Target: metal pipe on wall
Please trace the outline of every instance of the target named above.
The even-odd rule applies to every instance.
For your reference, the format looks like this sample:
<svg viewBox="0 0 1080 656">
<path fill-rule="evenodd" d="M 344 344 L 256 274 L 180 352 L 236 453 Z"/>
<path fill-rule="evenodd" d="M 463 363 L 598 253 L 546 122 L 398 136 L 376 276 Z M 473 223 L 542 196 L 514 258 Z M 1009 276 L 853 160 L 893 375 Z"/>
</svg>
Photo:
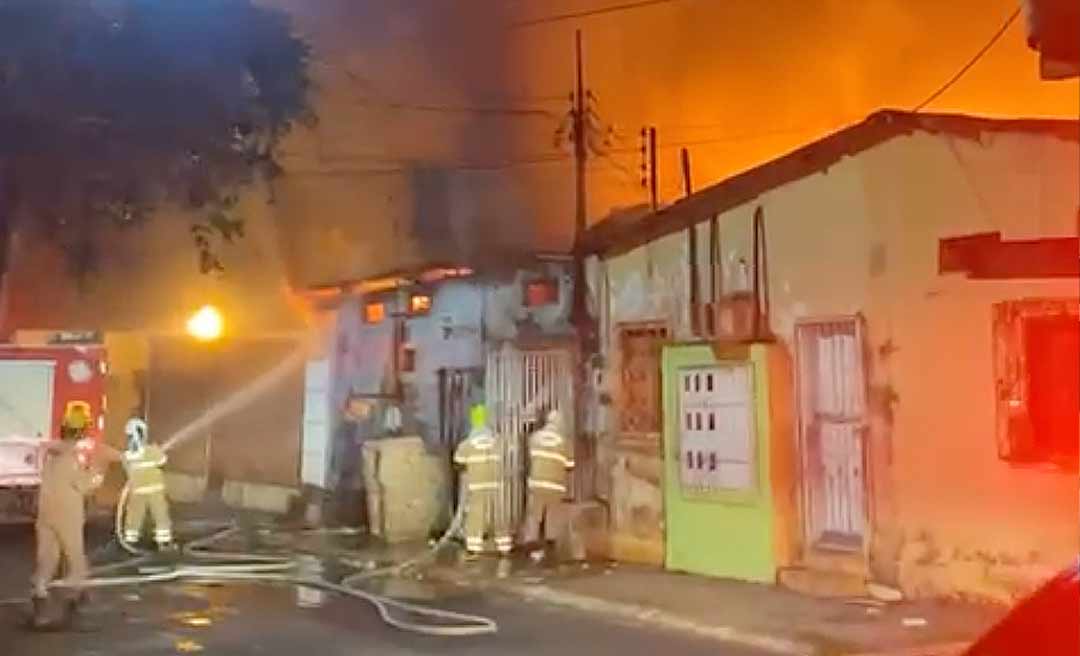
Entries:
<svg viewBox="0 0 1080 656">
<path fill-rule="evenodd" d="M 694 222 L 687 228 L 688 244 L 689 292 L 690 296 L 691 328 L 693 335 L 698 336 L 703 333 L 700 293 L 700 281 L 698 263 L 698 252 L 697 227 Z M 693 193 L 690 156 L 688 148 L 682 148 L 680 152 L 681 166 L 684 185 L 685 196 L 689 197 Z"/>
</svg>

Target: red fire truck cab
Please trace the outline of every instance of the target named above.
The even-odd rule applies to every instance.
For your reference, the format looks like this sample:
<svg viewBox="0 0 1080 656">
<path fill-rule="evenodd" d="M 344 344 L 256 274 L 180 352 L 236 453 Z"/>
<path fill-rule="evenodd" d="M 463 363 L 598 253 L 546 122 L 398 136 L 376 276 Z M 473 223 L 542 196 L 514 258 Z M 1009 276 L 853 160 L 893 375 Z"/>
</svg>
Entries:
<svg viewBox="0 0 1080 656">
<path fill-rule="evenodd" d="M 31 521 L 34 517 L 45 441 L 58 438 L 65 412 L 79 405 L 90 420 L 80 449 L 88 455 L 103 438 L 107 365 L 105 349 L 101 344 L 56 344 L 31 346 L 0 344 L 0 523 Z"/>
</svg>

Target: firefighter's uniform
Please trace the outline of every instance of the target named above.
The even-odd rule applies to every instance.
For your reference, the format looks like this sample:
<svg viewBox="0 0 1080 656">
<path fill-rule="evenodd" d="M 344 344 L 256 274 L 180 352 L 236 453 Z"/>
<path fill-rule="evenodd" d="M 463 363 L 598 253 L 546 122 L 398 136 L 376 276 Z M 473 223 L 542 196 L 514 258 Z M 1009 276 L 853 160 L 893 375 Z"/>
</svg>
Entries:
<svg viewBox="0 0 1080 656">
<path fill-rule="evenodd" d="M 76 586 L 85 580 L 89 567 L 84 545 L 85 499 L 101 482 L 101 475 L 81 467 L 73 438 L 78 432 L 75 427 L 64 426 L 65 434 L 70 436 L 58 444 L 50 445 L 42 467 L 36 526 L 36 568 L 32 578 L 34 600 L 45 599 L 49 582 L 54 579 L 62 558 L 64 565 L 66 582 Z"/>
<path fill-rule="evenodd" d="M 464 468 L 464 488 L 466 496 L 465 522 L 466 548 L 469 553 L 476 554 L 484 551 L 485 535 L 492 534 L 500 553 L 508 553 L 513 545 L 508 530 L 501 530 L 495 526 L 495 502 L 499 489 L 500 454 L 496 437 L 486 423 L 486 415 L 483 406 L 476 406 L 471 410 L 472 429 L 469 435 L 455 450 L 454 463 Z"/>
<path fill-rule="evenodd" d="M 123 463 L 130 489 L 124 517 L 124 542 L 135 543 L 140 539 L 147 514 L 152 517 L 154 525 L 154 541 L 161 548 L 170 546 L 173 540 L 171 520 L 162 469 L 168 458 L 160 446 L 146 442 L 146 425 L 142 420 L 134 419 L 128 425 L 129 446 L 123 455 Z"/>
<path fill-rule="evenodd" d="M 542 529 L 551 537 L 550 515 L 552 509 L 561 503 L 567 492 L 568 471 L 575 466 L 568 439 L 562 434 L 560 414 L 556 411 L 550 411 L 544 426 L 530 436 L 528 445 L 530 466 L 528 477 L 528 494 L 526 515 L 522 536 L 525 543 L 540 542 Z"/>
</svg>

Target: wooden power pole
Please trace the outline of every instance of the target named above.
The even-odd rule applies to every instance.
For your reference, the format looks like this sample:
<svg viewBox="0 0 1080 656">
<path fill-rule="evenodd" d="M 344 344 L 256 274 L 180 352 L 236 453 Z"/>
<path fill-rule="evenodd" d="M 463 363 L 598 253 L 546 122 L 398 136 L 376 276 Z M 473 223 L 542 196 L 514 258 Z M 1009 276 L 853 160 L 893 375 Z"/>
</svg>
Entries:
<svg viewBox="0 0 1080 656">
<path fill-rule="evenodd" d="M 581 30 L 575 32 L 575 88 L 572 112 L 572 134 L 574 145 L 575 175 L 575 210 L 573 243 L 574 247 L 574 293 L 572 309 L 572 321 L 579 330 L 583 330 L 588 322 L 587 312 L 583 238 L 587 227 L 587 195 L 588 125 L 588 103 L 585 89 L 582 38 Z"/>
</svg>

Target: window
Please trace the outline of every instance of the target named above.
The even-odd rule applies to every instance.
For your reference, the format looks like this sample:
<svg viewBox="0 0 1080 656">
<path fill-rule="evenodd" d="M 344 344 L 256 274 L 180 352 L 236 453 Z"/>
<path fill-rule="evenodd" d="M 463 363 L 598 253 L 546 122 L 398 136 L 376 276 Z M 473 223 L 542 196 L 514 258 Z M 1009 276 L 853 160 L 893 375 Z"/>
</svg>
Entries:
<svg viewBox="0 0 1080 656">
<path fill-rule="evenodd" d="M 411 315 L 426 315 L 432 310 L 432 295 L 424 293 L 415 293 L 410 296 L 409 305 L 409 310 Z"/>
<path fill-rule="evenodd" d="M 619 415 L 619 431 L 625 434 L 659 434 L 661 430 L 661 395 L 660 362 L 662 346 L 667 341 L 668 332 L 665 326 L 652 324 L 622 326 L 620 330 L 621 372 Z M 684 384 L 690 385 L 691 381 L 687 379 Z"/>
<path fill-rule="evenodd" d="M 755 486 L 755 473 L 753 399 L 753 378 L 750 364 L 735 363 L 705 368 L 682 369 L 679 374 L 684 380 L 679 400 L 679 411 L 686 421 L 681 423 L 678 448 L 681 454 L 680 483 L 685 491 L 750 490 Z"/>
<path fill-rule="evenodd" d="M 525 282 L 524 303 L 525 307 L 537 307 L 559 303 L 559 285 L 557 280 L 548 278 Z"/>
<path fill-rule="evenodd" d="M 998 447 L 1002 459 L 1018 463 L 1045 463 L 1076 470 L 1080 453 L 1080 378 L 1077 374 L 1077 364 L 1080 360 L 1080 318 L 1077 299 L 1033 299 L 1000 303 L 994 307 L 994 344 Z"/>
<path fill-rule="evenodd" d="M 367 323 L 374 324 L 382 322 L 387 317 L 386 304 L 383 302 L 369 302 L 365 304 L 363 311 L 364 321 Z"/>
</svg>

